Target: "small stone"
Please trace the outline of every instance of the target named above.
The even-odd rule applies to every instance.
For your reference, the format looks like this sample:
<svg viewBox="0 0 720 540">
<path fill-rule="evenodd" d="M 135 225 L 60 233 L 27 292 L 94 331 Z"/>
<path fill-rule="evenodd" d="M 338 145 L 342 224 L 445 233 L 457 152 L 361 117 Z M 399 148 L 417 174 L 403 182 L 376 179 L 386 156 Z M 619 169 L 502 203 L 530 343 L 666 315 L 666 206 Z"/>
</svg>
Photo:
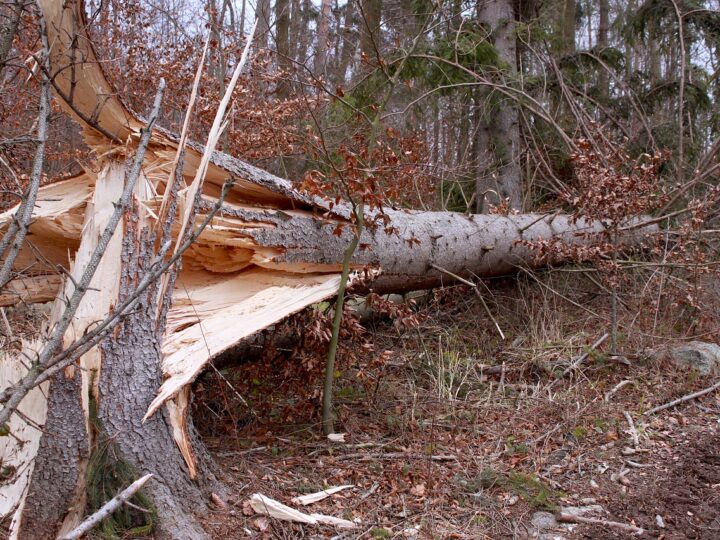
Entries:
<svg viewBox="0 0 720 540">
<path fill-rule="evenodd" d="M 534 513 L 531 522 L 536 529 L 540 531 L 547 529 L 553 528 L 557 526 L 557 521 L 554 515 L 549 512 L 540 511 Z"/>
<path fill-rule="evenodd" d="M 600 487 L 598 483 L 595 480 L 591 479 L 590 481 L 590 485 L 591 489 L 596 490 L 598 490 Z"/>
<path fill-rule="evenodd" d="M 699 375 L 704 376 L 712 374 L 720 374 L 720 346 L 713 343 L 698 341 L 692 341 L 672 348 L 669 352 L 670 359 L 676 366 L 697 371 Z"/>
<path fill-rule="evenodd" d="M 656 523 L 656 525 L 660 528 L 665 528 L 665 524 L 663 519 L 661 515 L 657 514 L 655 519 Z"/>
</svg>

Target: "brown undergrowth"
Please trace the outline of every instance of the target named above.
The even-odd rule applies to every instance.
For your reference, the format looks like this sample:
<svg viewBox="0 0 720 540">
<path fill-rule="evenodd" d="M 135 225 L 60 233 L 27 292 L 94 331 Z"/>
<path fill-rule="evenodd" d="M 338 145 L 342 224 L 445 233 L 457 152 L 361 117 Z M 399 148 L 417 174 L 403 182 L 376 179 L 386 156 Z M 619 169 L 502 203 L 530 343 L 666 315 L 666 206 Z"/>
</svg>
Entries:
<svg viewBox="0 0 720 540">
<path fill-rule="evenodd" d="M 720 525 L 710 497 L 717 491 L 718 453 L 701 454 L 706 442 L 716 448 L 719 401 L 717 393 L 648 418 L 641 412 L 714 382 L 676 368 L 655 353 L 690 338 L 719 341 L 717 322 L 703 314 L 717 312 L 718 295 L 710 280 L 693 289 L 700 292 L 692 308 L 665 290 L 659 302 L 654 267 L 633 268 L 620 285 L 618 355 L 609 355 L 607 343 L 592 351 L 588 346 L 609 329 L 610 295 L 593 273 L 574 267 L 486 282 L 480 289 L 507 337 L 503 342 L 480 302 L 464 287 L 451 287 L 417 298 L 412 324 L 398 326 L 383 315 L 368 316 L 362 324 L 352 316 L 346 325 L 344 358 L 337 374 L 336 431 L 345 433 L 345 443 L 331 442 L 321 435 L 318 413 L 320 377 L 307 368 L 309 350 L 280 348 L 264 359 L 239 363 L 206 376 L 196 384 L 195 421 L 234 489 L 225 509 L 217 508 L 203 519 L 216 538 L 532 538 L 531 518 L 535 512 L 594 502 L 610 512 L 600 517 L 644 527 L 668 538 L 711 538 Z M 253 514 L 246 501 L 256 491 L 288 504 L 293 496 L 341 484 L 356 486 L 304 510 L 359 521 L 359 529 L 340 536 L 334 529 L 285 523 Z M 565 538 L 623 538 L 617 531 L 598 526 L 578 525 L 556 529 L 555 534 Z M 624 412 L 634 417 L 640 450 L 630 457 L 623 452 L 634 445 Z M 583 351 L 590 355 L 579 367 L 559 377 Z M 694 488 L 670 497 L 671 486 L 687 482 Z M 624 380 L 629 381 L 606 400 L 605 396 Z M 303 320 L 310 322 L 325 315 L 317 311 Z M 655 516 L 660 514 L 664 528 L 658 527 Z"/>
</svg>

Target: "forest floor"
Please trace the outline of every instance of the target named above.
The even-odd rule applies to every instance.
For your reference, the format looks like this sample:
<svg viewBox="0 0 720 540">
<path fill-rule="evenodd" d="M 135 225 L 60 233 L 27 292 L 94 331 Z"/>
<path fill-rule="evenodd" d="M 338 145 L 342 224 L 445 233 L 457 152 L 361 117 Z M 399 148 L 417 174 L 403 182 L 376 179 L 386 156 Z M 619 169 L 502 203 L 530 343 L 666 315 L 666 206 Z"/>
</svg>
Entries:
<svg viewBox="0 0 720 540">
<path fill-rule="evenodd" d="M 345 442 L 334 442 L 321 435 L 315 399 L 302 400 L 319 380 L 289 381 L 291 371 L 269 367 L 260 378 L 255 364 L 249 363 L 208 374 L 196 384 L 195 420 L 231 488 L 223 503 L 201 519 L 216 538 L 631 538 L 631 533 L 605 524 L 555 523 L 550 514 L 582 506 L 586 517 L 642 527 L 647 538 L 720 539 L 720 391 L 648 417 L 642 412 L 714 383 L 714 379 L 675 367 L 661 353 L 694 333 L 700 339 L 717 342 L 720 337 L 714 322 L 699 323 L 674 302 L 657 311 L 629 286 L 621 294 L 619 355 L 609 355 L 609 340 L 593 351 L 589 346 L 610 329 L 608 295 L 583 274 L 557 270 L 536 276 L 496 281 L 482 292 L 506 337 L 503 341 L 472 290 L 454 286 L 426 297 L 417 311 L 423 316 L 419 328 L 399 330 L 388 321 L 374 320 L 365 323 L 375 352 L 363 348 L 354 366 L 346 366 L 336 381 L 336 432 L 345 434 Z M 294 524 L 255 514 L 247 501 L 256 492 L 308 513 L 320 513 L 355 521 L 359 528 L 344 533 L 331 527 Z M 292 497 L 348 483 L 354 486 L 306 508 L 291 502 Z M 563 376 L 568 364 L 586 351 L 589 358 Z M 716 295 L 706 296 L 706 307 L 716 313 Z M 279 355 L 274 362 L 293 362 L 292 357 Z M 384 350 L 384 362 L 369 362 Z M 302 386 L 297 396 L 287 388 Z M 539 529 L 532 521 L 549 525 Z"/>
</svg>

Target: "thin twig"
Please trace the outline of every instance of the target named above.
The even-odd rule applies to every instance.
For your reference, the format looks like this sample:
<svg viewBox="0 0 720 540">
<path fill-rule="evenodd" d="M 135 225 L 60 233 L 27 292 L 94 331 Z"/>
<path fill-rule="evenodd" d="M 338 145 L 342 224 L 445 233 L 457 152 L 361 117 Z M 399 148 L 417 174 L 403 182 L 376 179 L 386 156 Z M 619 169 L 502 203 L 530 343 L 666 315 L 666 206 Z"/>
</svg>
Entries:
<svg viewBox="0 0 720 540">
<path fill-rule="evenodd" d="M 633 381 L 628 379 L 629 380 L 624 380 L 619 383 L 608 392 L 605 394 L 604 399 L 605 402 L 609 402 L 612 397 L 616 393 L 622 388 L 627 385 L 633 383 Z"/>
<path fill-rule="evenodd" d="M 14 338 L 14 334 L 12 330 L 12 328 L 8 320 L 4 307 L 0 307 L 0 315 L 2 316 L 3 322 L 6 328 L 6 332 L 8 337 L 12 340 Z"/>
<path fill-rule="evenodd" d="M 448 275 L 458 281 L 471 287 L 472 287 L 482 304 L 487 314 L 495 326 L 502 340 L 506 339 L 505 335 L 499 325 L 496 319 L 493 315 L 478 288 L 476 284 L 459 276 L 456 274 L 435 264 L 431 264 L 432 267 L 439 271 Z"/>
<path fill-rule="evenodd" d="M 577 358 L 564 370 L 562 374 L 559 378 L 554 380 L 548 387 L 551 388 L 560 380 L 566 376 L 567 374 L 576 369 L 587 359 L 591 352 L 600 346 L 609 336 L 608 332 L 603 335 L 596 342 L 592 344 L 588 350 Z"/>
<path fill-rule="evenodd" d="M 663 410 L 671 408 L 677 405 L 697 398 L 714 391 L 720 388 L 720 381 L 711 386 L 702 390 L 689 394 L 665 404 L 654 408 L 647 411 L 643 414 L 648 416 Z"/>
</svg>

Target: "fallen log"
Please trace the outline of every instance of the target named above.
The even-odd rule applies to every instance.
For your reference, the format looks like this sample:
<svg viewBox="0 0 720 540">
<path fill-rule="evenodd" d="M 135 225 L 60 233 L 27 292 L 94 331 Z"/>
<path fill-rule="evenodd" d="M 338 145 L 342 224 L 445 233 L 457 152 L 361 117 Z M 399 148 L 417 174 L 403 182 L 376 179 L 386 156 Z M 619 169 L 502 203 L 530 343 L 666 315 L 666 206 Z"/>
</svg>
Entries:
<svg viewBox="0 0 720 540">
<path fill-rule="evenodd" d="M 207 172 L 201 180 L 198 222 L 219 202 L 224 184 L 232 182 L 220 210 L 184 257 L 166 314 L 156 306 L 168 304 L 153 291 L 144 292 L 135 308 L 103 343 L 82 356 L 77 363 L 25 397 L 9 426 L 28 438 L 0 437 L 0 461 L 17 472 L 0 489 L 0 514 L 13 513 L 12 528 L 14 537 L 31 538 L 68 533 L 81 522 L 85 507 L 85 473 L 98 444 L 113 440 L 116 457 L 138 473 L 155 475 L 148 489 L 158 511 L 161 528 L 173 538 L 203 538 L 192 516 L 216 487 L 188 418 L 189 385 L 212 358 L 249 336 L 306 307 L 336 294 L 342 257 L 351 235 L 348 208 L 330 208 L 325 201 L 299 193 L 290 182 L 225 154 L 212 152 Z M 83 2 L 40 0 L 50 40 L 54 93 L 61 106 L 83 126 L 87 143 L 99 157 L 80 175 L 41 188 L 26 241 L 14 265 L 29 281 L 12 283 L 0 297 L 4 306 L 21 299 L 42 301 L 54 294 L 55 302 L 46 335 L 50 333 L 94 248 L 129 174 L 126 160 L 137 151 L 145 122 L 125 106 L 105 78 L 86 30 Z M 357 270 L 369 268 L 382 274 L 371 286 L 381 291 L 434 287 L 449 278 L 435 266 L 464 277 L 497 275 L 538 264 L 534 254 L 523 242 L 560 236 L 571 244 L 589 244 L 603 234 L 603 225 L 558 215 L 474 216 L 386 209 L 393 232 L 380 227 L 364 232 L 352 266 Z M 179 137 L 156 128 L 150 138 L 129 209 L 113 236 L 98 271 L 62 341 L 65 348 L 111 314 L 132 292 L 159 249 L 153 235 L 158 229 L 160 210 L 177 158 Z M 183 211 L 194 204 L 191 187 L 206 148 L 190 143 L 185 152 L 177 203 Z M 0 391 L 25 374 L 39 344 L 25 344 L 26 354 L 6 354 L 1 366 L 13 375 L 0 380 Z M 656 225 L 626 231 L 622 240 L 627 247 L 638 247 Z M 13 209 L 0 215 L 0 231 L 12 220 Z M 60 267 L 70 269 L 67 279 L 48 278 Z M 177 219 L 172 229 L 175 242 L 182 227 Z M 22 296 L 23 286 L 37 292 Z"/>
</svg>

